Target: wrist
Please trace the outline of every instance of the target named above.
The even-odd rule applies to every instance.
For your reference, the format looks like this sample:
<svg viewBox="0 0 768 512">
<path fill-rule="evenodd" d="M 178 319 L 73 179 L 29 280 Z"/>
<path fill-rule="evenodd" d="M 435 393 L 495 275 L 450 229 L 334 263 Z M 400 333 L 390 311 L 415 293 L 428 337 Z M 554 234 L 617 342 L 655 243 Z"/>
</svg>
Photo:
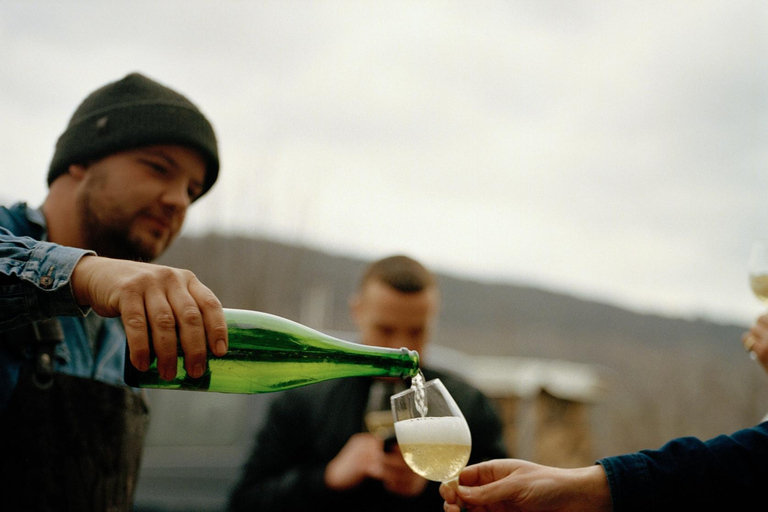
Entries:
<svg viewBox="0 0 768 512">
<path fill-rule="evenodd" d="M 81 306 L 85 306 L 90 305 L 90 299 L 88 289 L 88 285 L 90 270 L 89 270 L 94 261 L 95 255 L 86 254 L 79 260 L 73 269 L 71 277 L 71 288 L 73 296 L 77 304 Z"/>
<path fill-rule="evenodd" d="M 613 509 L 607 476 L 602 466 L 596 463 L 595 465 L 582 468 L 574 469 L 573 474 L 577 482 L 575 488 L 578 495 L 575 500 L 580 506 L 574 510 L 594 512 L 612 512 Z"/>
</svg>

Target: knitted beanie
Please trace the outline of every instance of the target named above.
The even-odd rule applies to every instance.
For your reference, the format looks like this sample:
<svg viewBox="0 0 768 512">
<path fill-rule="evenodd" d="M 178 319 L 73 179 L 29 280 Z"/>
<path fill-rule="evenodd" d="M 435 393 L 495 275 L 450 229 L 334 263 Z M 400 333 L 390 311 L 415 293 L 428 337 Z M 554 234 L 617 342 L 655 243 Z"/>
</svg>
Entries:
<svg viewBox="0 0 768 512">
<path fill-rule="evenodd" d="M 206 172 L 203 193 L 210 189 L 217 178 L 219 165 L 216 136 L 211 125 L 197 107 L 181 94 L 138 73 L 131 73 L 122 79 L 104 86 L 91 93 L 76 109 L 65 131 L 58 139 L 48 175 L 48 186 L 74 163 L 87 163 L 120 151 L 161 144 L 174 144 L 189 147 L 200 152 L 206 162 Z"/>
</svg>

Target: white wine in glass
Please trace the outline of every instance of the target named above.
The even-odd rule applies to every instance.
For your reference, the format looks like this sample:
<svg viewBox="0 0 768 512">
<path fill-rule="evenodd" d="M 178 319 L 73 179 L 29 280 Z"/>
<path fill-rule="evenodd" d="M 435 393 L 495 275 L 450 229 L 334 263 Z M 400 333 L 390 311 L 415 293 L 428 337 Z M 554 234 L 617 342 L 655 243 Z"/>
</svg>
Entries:
<svg viewBox="0 0 768 512">
<path fill-rule="evenodd" d="M 764 303 L 768 304 L 768 239 L 761 239 L 753 242 L 750 254 L 749 263 L 749 279 L 751 288 L 754 294 Z"/>
<path fill-rule="evenodd" d="M 471 450 L 471 434 L 464 416 L 452 397 L 438 378 L 425 383 L 419 374 L 413 380 L 412 388 L 391 396 L 391 402 L 395 423 L 395 432 L 399 447 L 405 461 L 414 472 L 429 480 L 457 485 L 459 472 L 467 465 Z"/>
</svg>

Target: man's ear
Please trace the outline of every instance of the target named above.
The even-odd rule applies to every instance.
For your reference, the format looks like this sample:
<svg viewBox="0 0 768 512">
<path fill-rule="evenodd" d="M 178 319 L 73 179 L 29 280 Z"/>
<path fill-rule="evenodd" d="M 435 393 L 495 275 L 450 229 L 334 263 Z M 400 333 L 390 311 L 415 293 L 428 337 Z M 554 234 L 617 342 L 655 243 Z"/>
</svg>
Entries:
<svg viewBox="0 0 768 512">
<path fill-rule="evenodd" d="M 68 168 L 68 174 L 77 180 L 81 180 L 85 177 L 86 173 L 86 166 L 82 164 L 70 164 Z"/>
</svg>

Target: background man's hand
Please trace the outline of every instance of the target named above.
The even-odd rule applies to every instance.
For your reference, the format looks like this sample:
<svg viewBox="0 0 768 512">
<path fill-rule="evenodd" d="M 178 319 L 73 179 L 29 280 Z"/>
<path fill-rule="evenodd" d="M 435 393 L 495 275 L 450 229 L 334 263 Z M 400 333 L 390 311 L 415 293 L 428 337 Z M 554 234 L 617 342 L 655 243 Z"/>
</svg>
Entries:
<svg viewBox="0 0 768 512">
<path fill-rule="evenodd" d="M 394 451 L 385 452 L 383 441 L 371 433 L 358 433 L 351 437 L 339 453 L 328 465 L 325 472 L 325 482 L 330 489 L 341 490 L 349 489 L 358 486 L 366 477 L 382 481 L 385 488 L 393 493 L 405 496 L 414 496 L 419 494 L 426 488 L 427 481 L 414 473 L 406 464 L 395 444 Z"/>
<path fill-rule="evenodd" d="M 325 470 L 325 482 L 328 488 L 338 490 L 350 489 L 358 485 L 366 478 L 380 478 L 383 471 L 383 442 L 371 433 L 357 433 L 350 438 L 335 458 L 330 461 Z"/>
<path fill-rule="evenodd" d="M 384 454 L 383 463 L 383 472 L 381 478 L 385 488 L 391 492 L 403 496 L 416 496 L 422 493 L 426 487 L 428 482 L 426 479 L 415 473 L 408 466 L 403 458 L 398 445 L 394 444 L 392 450 Z"/>
</svg>

